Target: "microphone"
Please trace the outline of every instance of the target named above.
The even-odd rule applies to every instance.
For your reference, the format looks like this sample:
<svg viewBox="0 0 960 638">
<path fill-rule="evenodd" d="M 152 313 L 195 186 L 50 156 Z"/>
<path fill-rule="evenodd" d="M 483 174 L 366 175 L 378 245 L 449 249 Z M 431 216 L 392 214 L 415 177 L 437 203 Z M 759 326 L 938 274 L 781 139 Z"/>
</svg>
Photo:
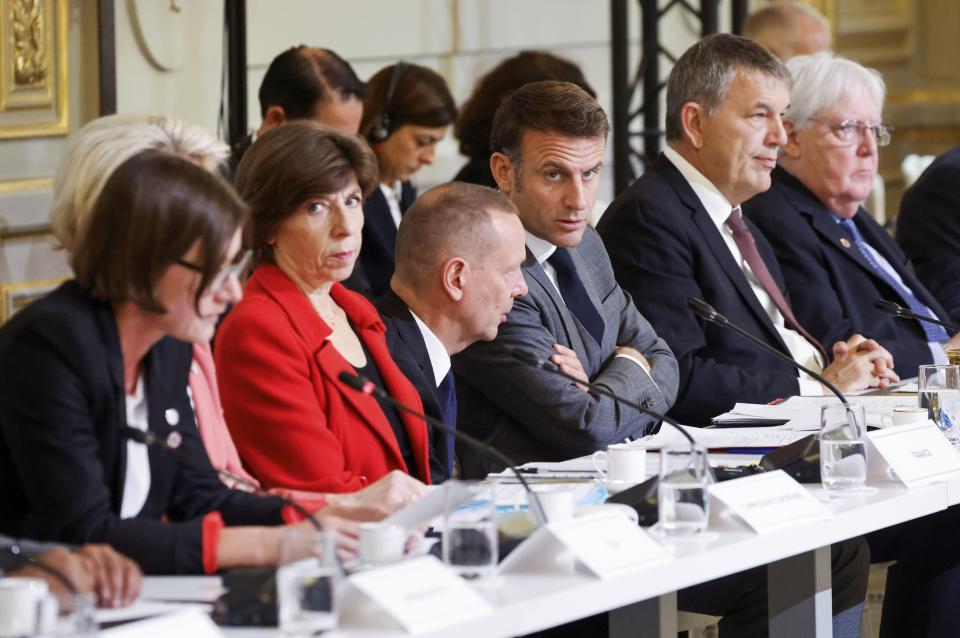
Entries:
<svg viewBox="0 0 960 638">
<path fill-rule="evenodd" d="M 819 441 L 817 435 L 813 434 L 763 456 L 759 465 L 766 470 L 781 469 L 800 482 L 820 482 L 819 451 Z M 711 305 L 699 298 L 688 298 L 688 306 L 698 316 L 707 321 L 728 329 L 745 338 L 767 352 L 795 368 L 804 372 L 824 385 L 837 397 L 845 408 L 848 422 L 852 423 L 854 415 L 846 398 L 838 389 L 821 375 L 803 366 L 787 355 L 728 320 L 725 316 L 716 311 Z"/>
<path fill-rule="evenodd" d="M 506 455 L 495 448 L 459 430 L 448 425 L 441 420 L 413 409 L 396 399 L 369 379 L 361 375 L 356 375 L 344 370 L 338 376 L 339 380 L 350 388 L 361 393 L 371 395 L 377 399 L 387 402 L 401 411 L 412 415 L 423 420 L 442 432 L 449 434 L 473 448 L 479 451 L 484 455 L 506 465 L 511 470 L 527 493 L 530 510 L 539 525 L 543 525 L 548 521 L 538 497 L 532 490 L 521 472 L 517 470 L 516 463 Z"/>
<path fill-rule="evenodd" d="M 960 327 L 956 325 L 928 316 L 916 313 L 892 301 L 881 299 L 875 302 L 874 307 L 876 309 L 902 319 L 912 319 L 924 322 L 933 323 L 954 331 L 960 331 Z"/>
<path fill-rule="evenodd" d="M 180 448 L 182 437 L 179 432 L 173 431 L 165 439 L 149 429 L 145 431 L 125 425 L 120 430 L 122 437 L 159 449 L 183 461 L 194 468 L 203 471 L 214 471 L 219 479 L 228 479 L 235 484 L 245 485 L 258 495 L 278 498 L 286 505 L 290 506 L 299 514 L 309 521 L 316 530 L 323 531 L 322 527 L 312 514 L 295 501 L 286 497 L 266 492 L 257 485 L 246 479 L 227 470 L 218 470 L 210 465 L 209 461 Z"/>
<path fill-rule="evenodd" d="M 69 594 L 73 596 L 78 595 L 78 591 L 75 585 L 69 577 L 61 570 L 43 561 L 42 556 L 32 552 L 27 552 L 17 542 L 2 550 L 14 557 L 18 565 L 11 572 L 29 565 L 34 567 L 51 575 L 62 584 Z"/>
<path fill-rule="evenodd" d="M 711 305 L 699 298 L 689 298 L 687 306 L 698 316 L 707 321 L 728 329 L 745 338 L 767 352 L 818 381 L 830 390 L 846 408 L 849 414 L 850 407 L 846 398 L 836 387 L 821 375 L 796 362 L 793 358 L 783 353 L 739 326 L 729 321 L 726 317 L 715 310 Z"/>
<path fill-rule="evenodd" d="M 531 351 L 516 349 L 511 352 L 515 359 L 534 368 L 538 368 L 584 386 L 597 393 L 608 397 L 619 403 L 635 409 L 640 412 L 667 423 L 680 432 L 689 443 L 692 449 L 696 444 L 695 440 L 676 420 L 646 407 L 637 402 L 622 397 L 602 386 L 584 381 L 559 369 L 559 367 L 547 360 L 542 359 Z"/>
</svg>

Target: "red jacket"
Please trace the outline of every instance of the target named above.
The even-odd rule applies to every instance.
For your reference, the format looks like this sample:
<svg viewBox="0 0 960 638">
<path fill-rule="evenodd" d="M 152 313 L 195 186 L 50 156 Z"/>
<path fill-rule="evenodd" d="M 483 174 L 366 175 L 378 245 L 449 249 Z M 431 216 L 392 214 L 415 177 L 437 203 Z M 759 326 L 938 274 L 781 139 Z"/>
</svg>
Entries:
<svg viewBox="0 0 960 638">
<path fill-rule="evenodd" d="M 394 433 L 377 400 L 346 387 L 337 378 L 342 371 L 356 371 L 326 339 L 332 331 L 313 308 L 305 294 L 275 265 L 259 266 L 246 285 L 244 299 L 230 311 L 217 333 L 215 352 L 217 372 L 225 417 L 244 464 L 267 488 L 279 487 L 317 492 L 348 492 L 360 489 L 398 468 L 429 484 L 428 434 L 425 422 L 400 412 L 418 468 L 415 473 L 406 468 Z M 331 290 L 332 299 L 345 311 L 383 379 L 387 392 L 420 412 L 422 403 L 414 387 L 400 372 L 387 350 L 384 326 L 373 306 L 361 296 L 336 283 Z"/>
</svg>

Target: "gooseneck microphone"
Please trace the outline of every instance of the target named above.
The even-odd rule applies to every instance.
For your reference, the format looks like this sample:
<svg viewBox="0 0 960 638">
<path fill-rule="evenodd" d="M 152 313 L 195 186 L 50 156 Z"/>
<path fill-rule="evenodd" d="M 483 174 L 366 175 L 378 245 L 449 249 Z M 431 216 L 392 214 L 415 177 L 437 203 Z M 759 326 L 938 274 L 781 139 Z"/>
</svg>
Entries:
<svg viewBox="0 0 960 638">
<path fill-rule="evenodd" d="M 323 531 L 322 527 L 315 517 L 297 502 L 289 498 L 265 491 L 257 485 L 242 477 L 227 470 L 218 470 L 212 467 L 208 461 L 199 457 L 180 447 L 183 437 L 177 432 L 172 432 L 166 439 L 149 430 L 145 431 L 125 425 L 121 427 L 121 436 L 134 441 L 148 446 L 157 448 L 183 461 L 192 467 L 201 471 L 210 471 L 215 473 L 219 479 L 228 479 L 234 483 L 246 486 L 258 495 L 277 498 L 293 509 L 311 523 L 316 530 Z"/>
<path fill-rule="evenodd" d="M 455 428 L 451 427 L 441 420 L 416 410 L 399 401 L 366 377 L 343 371 L 338 375 L 338 379 L 348 387 L 361 393 L 370 395 L 377 399 L 388 403 L 401 411 L 412 415 L 423 420 L 442 432 L 449 434 L 473 448 L 479 451 L 485 456 L 505 465 L 512 471 L 527 494 L 530 510 L 539 525 L 545 524 L 547 519 L 536 493 L 532 491 L 523 474 L 518 471 L 515 462 L 506 455 L 495 448 Z"/>
<path fill-rule="evenodd" d="M 615 401 L 668 424 L 681 433 L 687 440 L 692 448 L 697 444 L 685 428 L 672 418 L 648 408 L 637 402 L 622 397 L 600 385 L 584 381 L 573 375 L 563 371 L 557 366 L 548 360 L 544 360 L 534 353 L 527 350 L 516 349 L 511 353 L 515 359 L 531 367 L 543 370 L 564 378 L 572 382 L 577 383 L 599 394 L 609 397 Z"/>
<path fill-rule="evenodd" d="M 831 383 L 820 374 L 815 372 L 800 364 L 791 357 L 758 338 L 739 326 L 729 321 L 726 317 L 715 310 L 711 305 L 699 298 L 689 298 L 687 305 L 696 315 L 705 320 L 732 331 L 750 341 L 757 346 L 793 367 L 805 373 L 825 386 L 836 396 L 849 412 L 850 406 L 844 395 Z"/>
<path fill-rule="evenodd" d="M 17 564 L 14 568 L 8 571 L 14 571 L 29 566 L 34 567 L 51 575 L 62 584 L 70 595 L 75 596 L 79 593 L 75 585 L 72 581 L 65 573 L 42 560 L 42 554 L 26 551 L 19 543 L 15 543 L 4 548 L 3 551 L 12 556 Z"/>
<path fill-rule="evenodd" d="M 928 316 L 919 314 L 892 301 L 882 299 L 875 302 L 874 308 L 898 318 L 905 319 L 911 319 L 936 324 L 954 331 L 960 331 L 960 326 L 953 324 Z"/>
</svg>

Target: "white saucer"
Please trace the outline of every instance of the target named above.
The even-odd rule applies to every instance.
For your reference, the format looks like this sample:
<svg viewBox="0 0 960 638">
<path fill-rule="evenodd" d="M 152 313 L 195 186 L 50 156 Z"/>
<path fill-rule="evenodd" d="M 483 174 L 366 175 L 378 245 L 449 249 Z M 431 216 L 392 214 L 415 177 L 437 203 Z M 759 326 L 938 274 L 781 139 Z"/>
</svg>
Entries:
<svg viewBox="0 0 960 638">
<path fill-rule="evenodd" d="M 601 478 L 597 478 L 596 482 L 606 488 L 609 494 L 616 494 L 639 484 L 641 482 L 635 482 L 617 481 Z"/>
</svg>

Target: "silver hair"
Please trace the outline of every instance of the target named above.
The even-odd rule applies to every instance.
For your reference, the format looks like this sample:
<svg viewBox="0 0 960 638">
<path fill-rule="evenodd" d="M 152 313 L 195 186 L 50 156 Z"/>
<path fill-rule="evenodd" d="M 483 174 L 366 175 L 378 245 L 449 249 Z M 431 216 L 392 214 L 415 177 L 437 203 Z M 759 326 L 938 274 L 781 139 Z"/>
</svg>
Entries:
<svg viewBox="0 0 960 638">
<path fill-rule="evenodd" d="M 854 61 L 826 52 L 811 55 L 794 57 L 786 64 L 795 81 L 790 95 L 790 104 L 784 117 L 792 121 L 797 128 L 809 127 L 809 121 L 821 110 L 835 104 L 847 95 L 860 88 L 865 89 L 875 101 L 877 106 L 882 109 L 886 88 L 880 73 L 873 69 L 867 68 Z"/>
<path fill-rule="evenodd" d="M 88 123 L 73 135 L 65 156 L 60 165 L 54 183 L 54 200 L 50 218 L 52 231 L 62 247 L 69 251 L 75 244 L 85 228 L 94 203 L 107 180 L 117 167 L 128 159 L 144 151 L 155 150 L 166 152 L 182 157 L 211 172 L 217 171 L 229 154 L 229 147 L 203 128 L 164 116 L 112 115 L 96 119 Z"/>
</svg>

